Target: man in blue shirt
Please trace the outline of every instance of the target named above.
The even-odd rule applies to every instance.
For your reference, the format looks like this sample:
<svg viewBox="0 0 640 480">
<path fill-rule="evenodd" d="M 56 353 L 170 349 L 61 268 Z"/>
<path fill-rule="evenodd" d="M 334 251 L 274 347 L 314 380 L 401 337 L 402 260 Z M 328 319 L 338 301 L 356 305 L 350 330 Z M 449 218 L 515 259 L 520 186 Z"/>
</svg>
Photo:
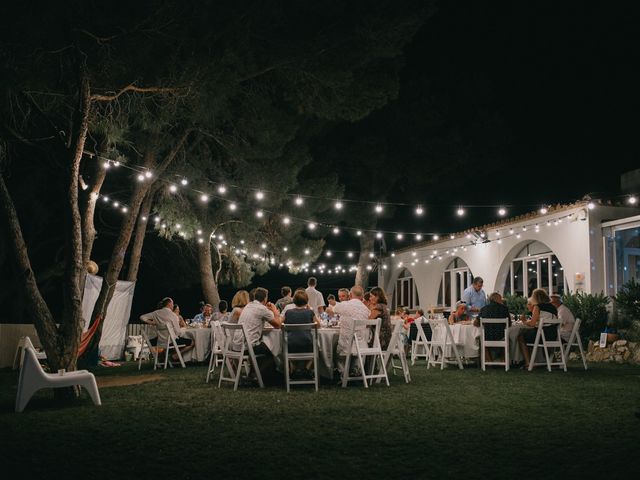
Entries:
<svg viewBox="0 0 640 480">
<path fill-rule="evenodd" d="M 483 284 L 483 279 L 480 277 L 475 277 L 471 286 L 465 289 L 462 296 L 462 301 L 467 302 L 467 311 L 469 315 L 477 316 L 483 306 L 487 305 L 486 293 L 482 290 Z"/>
</svg>

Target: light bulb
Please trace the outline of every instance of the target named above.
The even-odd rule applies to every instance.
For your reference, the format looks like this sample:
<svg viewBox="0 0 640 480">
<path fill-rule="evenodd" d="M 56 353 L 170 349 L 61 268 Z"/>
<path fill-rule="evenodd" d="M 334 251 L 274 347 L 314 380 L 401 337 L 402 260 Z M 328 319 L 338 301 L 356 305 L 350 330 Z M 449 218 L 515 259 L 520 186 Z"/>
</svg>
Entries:
<svg viewBox="0 0 640 480">
<path fill-rule="evenodd" d="M 360 230 L 359 229 L 356 233 L 357 236 L 361 236 L 362 235 L 362 231 Z"/>
<path fill-rule="evenodd" d="M 147 170 L 144 175 L 145 175 L 146 178 L 151 178 L 153 175 L 151 171 Z"/>
<path fill-rule="evenodd" d="M 421 241 L 423 237 L 422 234 L 416 234 L 415 239 L 416 237 L 416 241 Z"/>
<path fill-rule="evenodd" d="M 308 228 L 311 230 L 315 230 L 317 225 L 315 224 L 317 223 L 312 222 L 308 224 Z"/>
<path fill-rule="evenodd" d="M 184 177 L 181 181 L 181 183 L 184 187 L 185 186 L 188 184 L 188 180 L 185 178 Z"/>
<path fill-rule="evenodd" d="M 375 207 L 375 212 L 377 213 L 381 213 L 383 210 L 383 208 L 381 204 L 377 204 Z"/>
<path fill-rule="evenodd" d="M 439 240 L 439 234 L 438 236 L 437 234 L 433 236 L 433 240 L 435 241 Z"/>
<path fill-rule="evenodd" d="M 458 216 L 463 216 L 465 214 L 465 210 L 464 209 L 460 207 L 461 208 L 458 208 L 456 212 Z"/>
<path fill-rule="evenodd" d="M 506 210 L 503 208 L 501 208 L 498 210 L 498 214 L 501 216 L 505 216 L 506 214 Z"/>
<path fill-rule="evenodd" d="M 261 200 L 264 199 L 264 193 L 261 191 L 257 191 L 255 194 L 255 196 L 257 200 Z"/>
<path fill-rule="evenodd" d="M 422 207 L 423 206 L 418 206 L 415 210 L 416 215 L 423 215 L 424 211 Z"/>
<path fill-rule="evenodd" d="M 169 188 L 170 192 L 175 193 L 177 190 L 177 186 L 172 184 Z"/>
<path fill-rule="evenodd" d="M 262 210 L 258 210 L 257 212 L 256 210 L 256 217 L 261 218 L 264 216 L 264 212 Z"/>
<path fill-rule="evenodd" d="M 337 235 L 338 234 L 340 233 L 340 229 L 338 227 L 334 227 L 333 229 L 333 233 Z"/>
<path fill-rule="evenodd" d="M 593 210 L 595 208 L 595 204 L 593 202 L 589 202 L 587 206 L 589 208 L 587 209 Z"/>
<path fill-rule="evenodd" d="M 235 211 L 237 209 L 237 205 L 235 203 L 231 203 L 229 204 L 229 208 L 231 211 Z"/>
<path fill-rule="evenodd" d="M 336 210 L 341 210 L 343 207 L 343 203 L 339 201 L 337 201 L 334 206 Z"/>
<path fill-rule="evenodd" d="M 291 221 L 289 217 L 285 217 L 282 219 L 282 223 L 285 225 L 289 225 Z"/>
<path fill-rule="evenodd" d="M 544 214 L 548 213 L 548 209 L 546 207 L 542 207 L 540 210 L 540 213 L 544 215 Z"/>
<path fill-rule="evenodd" d="M 225 194 L 227 190 L 225 186 L 226 185 L 220 185 L 218 188 L 218 192 L 221 194 Z"/>
<path fill-rule="evenodd" d="M 384 235 L 380 232 L 377 232 L 376 234 L 376 238 L 381 239 L 383 236 Z"/>
<path fill-rule="evenodd" d="M 203 202 L 208 202 L 209 198 L 208 195 L 204 194 L 203 193 L 200 197 L 200 200 Z"/>
<path fill-rule="evenodd" d="M 144 175 L 143 174 L 139 174 L 137 177 L 138 181 L 144 181 L 145 179 Z"/>
<path fill-rule="evenodd" d="M 396 236 L 396 237 L 398 240 L 402 240 L 403 239 L 403 235 L 402 233 L 398 233 Z"/>
<path fill-rule="evenodd" d="M 302 197 L 299 196 L 295 198 L 294 203 L 298 206 L 299 206 L 303 205 L 304 201 Z"/>
</svg>

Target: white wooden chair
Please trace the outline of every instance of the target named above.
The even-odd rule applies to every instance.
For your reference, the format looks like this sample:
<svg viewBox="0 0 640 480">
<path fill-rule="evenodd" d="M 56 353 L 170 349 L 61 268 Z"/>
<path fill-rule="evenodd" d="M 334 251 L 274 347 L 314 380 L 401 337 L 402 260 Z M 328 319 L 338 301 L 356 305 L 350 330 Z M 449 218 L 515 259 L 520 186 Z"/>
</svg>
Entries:
<svg viewBox="0 0 640 480">
<path fill-rule="evenodd" d="M 569 341 L 566 343 L 564 355 L 565 361 L 568 361 L 570 351 L 573 346 L 578 346 L 583 364 L 585 370 L 587 370 L 587 366 L 586 357 L 583 347 L 581 339 L 579 334 L 579 330 L 581 322 L 581 319 L 577 318 L 575 321 L 573 328 L 570 335 Z"/>
<path fill-rule="evenodd" d="M 496 319 L 488 318 L 481 318 L 481 366 L 483 371 L 486 371 L 486 365 L 504 365 L 506 371 L 508 371 L 510 363 L 509 358 L 509 338 L 508 334 L 509 318 Z M 504 349 L 504 361 L 494 361 L 486 362 L 486 349 L 489 348 L 497 348 L 495 347 Z M 494 328 L 504 327 L 502 340 L 487 340 L 485 337 L 487 326 L 495 326 Z"/>
<path fill-rule="evenodd" d="M 206 383 L 209 383 L 210 376 L 214 374 L 217 366 L 223 364 L 223 350 L 222 346 L 224 343 L 224 332 L 221 326 L 221 321 L 213 321 L 211 324 L 211 338 L 210 359 L 209 366 L 206 378 Z"/>
<path fill-rule="evenodd" d="M 156 369 L 158 362 L 158 356 L 162 349 L 161 347 L 152 345 L 149 334 L 151 330 L 155 334 L 155 326 L 149 325 L 143 325 L 140 331 L 141 337 L 142 337 L 140 354 L 138 356 L 138 362 L 139 364 L 138 368 L 140 371 L 143 358 L 144 357 L 148 359 L 150 356 L 153 360 L 154 364 L 154 370 Z"/>
<path fill-rule="evenodd" d="M 566 373 L 567 370 L 565 356 L 560 334 L 560 330 L 561 320 L 557 318 L 545 321 L 539 321 L 534 343 L 527 343 L 527 346 L 533 347 L 528 368 L 531 372 L 534 366 L 546 365 L 549 373 L 553 366 L 561 366 Z M 557 336 L 556 340 L 550 340 L 546 339 L 544 327 L 555 327 L 557 330 Z M 545 362 L 535 362 L 539 347 L 543 348 L 545 356 Z M 553 351 L 550 356 L 549 350 L 555 348 L 559 349 L 560 353 L 560 361 L 554 361 Z"/>
<path fill-rule="evenodd" d="M 415 320 L 414 323 L 417 330 L 416 339 L 414 339 L 411 345 L 411 364 L 414 365 L 416 360 L 422 357 L 426 360 L 428 360 L 430 352 L 432 335 L 431 327 L 428 322 L 424 317 Z"/>
<path fill-rule="evenodd" d="M 30 346 L 36 352 L 36 356 L 38 360 L 46 360 L 47 356 L 45 352 L 36 350 L 33 344 L 28 336 L 22 336 L 19 340 L 16 349 L 13 362 L 13 370 L 15 370 L 22 366 L 24 359 L 25 354 L 24 350 L 26 346 Z"/>
<path fill-rule="evenodd" d="M 255 354 L 252 346 L 247 340 L 247 334 L 244 325 L 227 323 L 220 323 L 224 333 L 224 342 L 222 347 L 223 353 L 223 363 L 219 377 L 218 388 L 220 388 L 223 381 L 234 383 L 234 392 L 238 387 L 243 364 L 249 361 L 254 369 L 260 388 L 264 388 L 264 385 L 258 364 L 256 359 L 261 356 Z M 237 332 L 241 337 L 241 343 L 240 350 L 234 350 L 234 338 Z M 225 366 L 229 374 L 229 376 L 225 376 Z"/>
<path fill-rule="evenodd" d="M 176 355 L 182 368 L 186 368 L 186 365 L 183 359 L 172 325 L 168 324 L 164 325 L 158 325 L 157 328 L 158 332 L 167 331 L 166 341 L 163 346 L 158 343 L 157 347 L 164 349 L 164 355 L 165 353 L 163 369 L 174 366 L 170 358 L 172 352 L 175 352 Z M 156 353 L 154 365 L 154 369 L 157 368 L 159 355 Z"/>
<path fill-rule="evenodd" d="M 432 337 L 429 352 L 429 356 L 427 360 L 427 369 L 431 366 L 435 366 L 439 364 L 442 370 L 449 363 L 456 363 L 461 371 L 463 366 L 459 352 L 447 320 L 443 318 L 428 319 L 432 332 Z M 455 360 L 447 360 L 447 348 L 449 348 L 454 352 Z M 438 328 L 441 331 L 437 332 Z"/>
<path fill-rule="evenodd" d="M 311 323 L 309 324 L 284 324 L 281 326 L 282 332 L 285 376 L 287 392 L 290 392 L 290 385 L 314 384 L 316 393 L 318 390 L 319 381 L 318 374 L 318 344 L 317 323 Z M 306 332 L 310 332 L 312 340 L 312 351 L 308 352 L 289 353 L 288 340 L 289 333 L 298 332 Z M 314 380 L 291 380 L 290 375 L 289 361 L 306 361 L 311 359 L 313 363 Z"/>
<path fill-rule="evenodd" d="M 396 370 L 402 370 L 405 382 L 406 383 L 411 383 L 411 378 L 403 342 L 401 334 L 403 329 L 404 321 L 402 320 L 392 320 L 393 329 L 392 334 L 389 344 L 384 352 L 385 362 L 385 366 L 388 370 L 391 365 L 391 370 L 394 375 L 396 374 Z M 396 365 L 393 358 L 397 356 L 400 361 L 400 365 Z M 377 378 L 377 383 L 381 382 L 382 378 Z"/>
<path fill-rule="evenodd" d="M 379 318 L 374 320 L 353 320 L 354 324 L 354 330 L 350 340 L 345 361 L 345 365 L 342 374 L 342 388 L 346 387 L 349 381 L 362 380 L 365 388 L 368 388 L 368 382 L 380 378 L 385 380 L 388 387 L 389 383 L 385 362 L 384 354 L 381 349 L 379 335 L 381 319 Z M 373 336 L 373 344 L 370 348 L 367 343 L 358 339 L 358 333 L 359 327 L 371 328 Z M 351 358 L 353 354 L 353 347 L 355 343 L 355 354 L 358 360 L 358 364 L 360 371 L 360 375 L 351 376 L 350 369 Z M 371 358 L 370 374 L 367 374 L 365 367 L 366 358 Z M 380 362 L 380 373 L 375 373 L 376 362 Z"/>
<path fill-rule="evenodd" d="M 73 371 L 69 372 L 61 370 L 57 373 L 46 373 L 43 369 L 38 360 L 35 349 L 29 345 L 25 345 L 24 350 L 24 361 L 21 368 L 19 378 L 15 407 L 15 412 L 22 412 L 34 394 L 39 390 L 45 388 L 58 388 L 69 387 L 78 385 L 84 387 L 89 393 L 95 405 L 101 405 L 101 401 L 94 375 L 86 370 Z"/>
</svg>

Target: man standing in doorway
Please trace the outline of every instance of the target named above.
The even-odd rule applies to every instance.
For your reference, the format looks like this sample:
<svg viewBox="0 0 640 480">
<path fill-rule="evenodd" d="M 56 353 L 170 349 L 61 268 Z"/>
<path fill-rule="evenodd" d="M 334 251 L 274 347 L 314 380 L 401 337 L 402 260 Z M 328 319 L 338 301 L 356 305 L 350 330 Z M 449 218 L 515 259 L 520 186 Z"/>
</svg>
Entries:
<svg viewBox="0 0 640 480">
<path fill-rule="evenodd" d="M 324 311 L 325 304 L 324 299 L 322 293 L 316 290 L 317 280 L 315 277 L 308 277 L 308 286 L 305 290 L 308 296 L 308 304 L 311 310 L 319 317 Z"/>
<path fill-rule="evenodd" d="M 471 286 L 464 290 L 461 301 L 466 302 L 468 315 L 477 316 L 482 308 L 487 304 L 487 300 L 486 295 L 482 288 L 483 286 L 483 279 L 480 277 L 475 277 Z"/>
</svg>

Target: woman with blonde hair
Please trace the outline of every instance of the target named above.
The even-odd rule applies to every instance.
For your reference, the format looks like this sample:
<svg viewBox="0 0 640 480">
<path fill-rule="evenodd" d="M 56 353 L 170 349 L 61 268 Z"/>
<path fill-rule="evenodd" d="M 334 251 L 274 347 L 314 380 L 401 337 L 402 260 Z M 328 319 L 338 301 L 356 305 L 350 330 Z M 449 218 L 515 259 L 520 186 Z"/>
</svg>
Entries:
<svg viewBox="0 0 640 480">
<path fill-rule="evenodd" d="M 535 289 L 530 297 L 529 302 L 532 306 L 531 310 L 532 314 L 529 320 L 523 319 L 522 323 L 526 328 L 518 335 L 518 344 L 525 360 L 525 366 L 528 366 L 531 360 L 529 349 L 526 343 L 534 343 L 537 333 L 538 323 L 553 319 L 557 319 L 557 309 L 551 302 L 550 298 L 544 289 Z M 554 324 L 548 327 L 544 327 L 544 335 L 547 340 L 557 340 L 557 328 Z"/>
<path fill-rule="evenodd" d="M 231 303 L 232 307 L 231 317 L 229 321 L 232 323 L 237 323 L 244 307 L 250 302 L 250 298 L 249 293 L 245 290 L 239 290 L 234 296 Z"/>
</svg>

